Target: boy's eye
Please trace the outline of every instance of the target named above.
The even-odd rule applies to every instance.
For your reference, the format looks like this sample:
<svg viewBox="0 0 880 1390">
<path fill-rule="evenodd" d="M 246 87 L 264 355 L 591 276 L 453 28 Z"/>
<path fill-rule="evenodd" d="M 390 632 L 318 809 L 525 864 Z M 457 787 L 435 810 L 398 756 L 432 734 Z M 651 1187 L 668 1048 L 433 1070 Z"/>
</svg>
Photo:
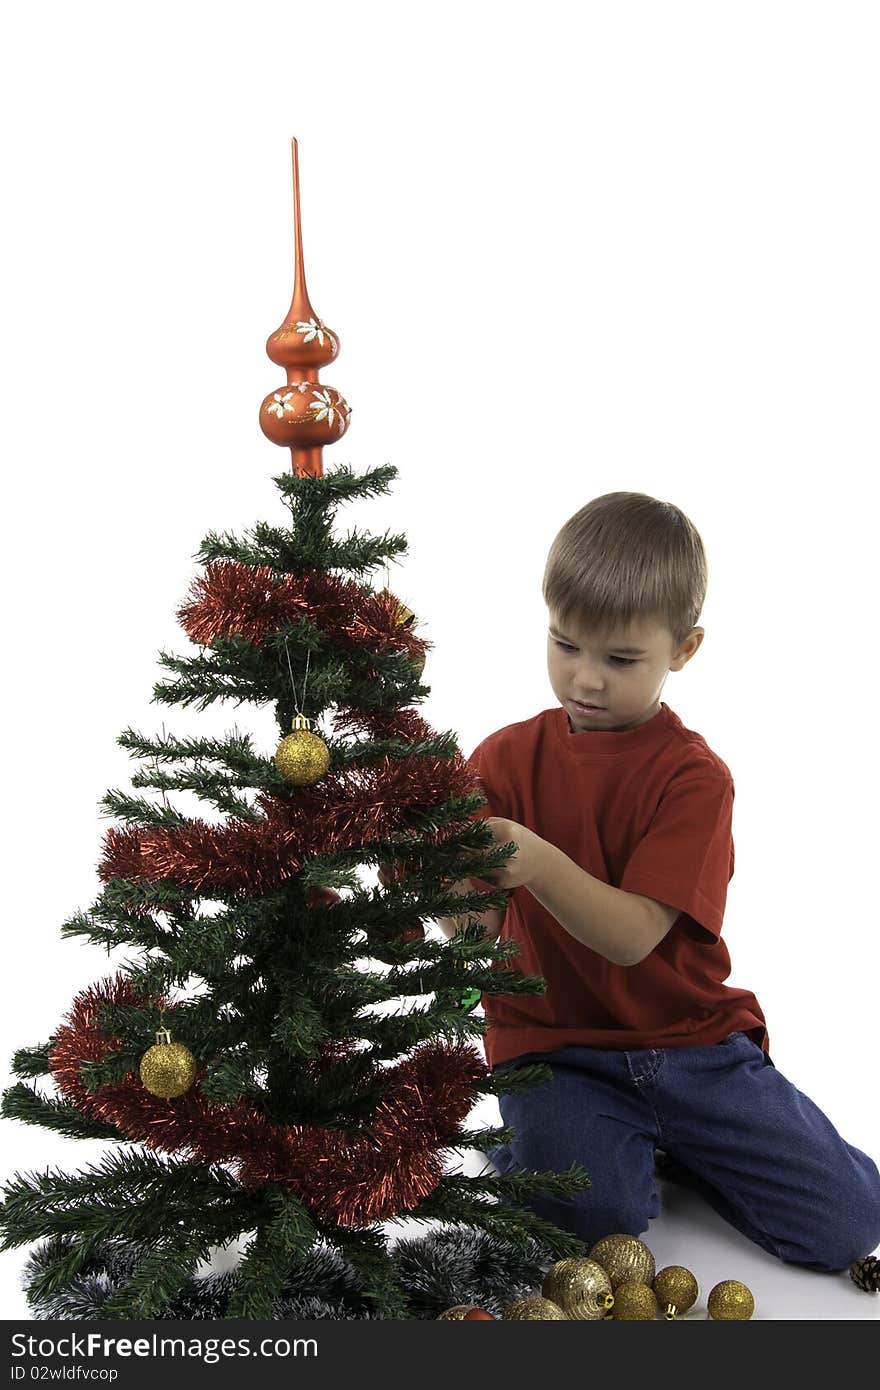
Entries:
<svg viewBox="0 0 880 1390">
<path fill-rule="evenodd" d="M 630 658 L 613 655 L 610 655 L 608 659 L 612 662 L 622 665 L 626 665 L 635 664 L 637 658 Z M 569 652 L 576 650 L 574 646 L 563 642 L 558 639 L 553 639 L 556 645 L 564 651 Z"/>
</svg>

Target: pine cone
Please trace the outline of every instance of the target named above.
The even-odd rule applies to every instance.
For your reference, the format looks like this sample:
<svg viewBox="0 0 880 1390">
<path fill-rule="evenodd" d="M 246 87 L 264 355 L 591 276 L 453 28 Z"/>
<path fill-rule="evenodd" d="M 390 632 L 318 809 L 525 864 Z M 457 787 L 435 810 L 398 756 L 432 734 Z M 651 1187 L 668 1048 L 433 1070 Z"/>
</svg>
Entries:
<svg viewBox="0 0 880 1390">
<path fill-rule="evenodd" d="M 880 1258 L 870 1255 L 854 1262 L 849 1269 L 850 1277 L 857 1286 L 867 1292 L 880 1292 Z"/>
</svg>

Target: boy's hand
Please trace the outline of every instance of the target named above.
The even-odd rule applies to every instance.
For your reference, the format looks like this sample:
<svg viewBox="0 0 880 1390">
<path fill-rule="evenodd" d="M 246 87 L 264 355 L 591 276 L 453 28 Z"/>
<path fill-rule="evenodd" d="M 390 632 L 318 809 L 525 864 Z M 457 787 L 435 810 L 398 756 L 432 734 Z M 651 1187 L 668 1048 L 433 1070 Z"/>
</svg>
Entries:
<svg viewBox="0 0 880 1390">
<path fill-rule="evenodd" d="M 503 865 L 486 873 L 481 873 L 479 877 L 504 889 L 512 889 L 519 886 L 528 886 L 537 879 L 543 869 L 548 842 L 523 825 L 505 818 L 489 817 L 484 822 L 490 829 L 497 844 L 506 844 L 512 841 L 517 844 L 517 851 Z"/>
</svg>

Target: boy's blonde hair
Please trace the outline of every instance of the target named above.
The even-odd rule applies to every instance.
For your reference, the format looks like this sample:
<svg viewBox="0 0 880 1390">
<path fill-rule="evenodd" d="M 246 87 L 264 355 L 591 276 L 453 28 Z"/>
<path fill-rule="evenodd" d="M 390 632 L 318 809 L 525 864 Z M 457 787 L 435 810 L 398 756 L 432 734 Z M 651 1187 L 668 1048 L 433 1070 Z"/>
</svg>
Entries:
<svg viewBox="0 0 880 1390">
<path fill-rule="evenodd" d="M 641 493 L 612 492 L 591 500 L 565 523 L 551 545 L 544 573 L 543 598 L 563 626 L 574 618 L 588 631 L 602 633 L 614 627 L 627 627 L 633 619 L 659 618 L 670 631 L 677 647 L 697 622 L 704 602 L 707 584 L 707 565 L 702 541 L 695 527 L 679 508 Z"/>
</svg>

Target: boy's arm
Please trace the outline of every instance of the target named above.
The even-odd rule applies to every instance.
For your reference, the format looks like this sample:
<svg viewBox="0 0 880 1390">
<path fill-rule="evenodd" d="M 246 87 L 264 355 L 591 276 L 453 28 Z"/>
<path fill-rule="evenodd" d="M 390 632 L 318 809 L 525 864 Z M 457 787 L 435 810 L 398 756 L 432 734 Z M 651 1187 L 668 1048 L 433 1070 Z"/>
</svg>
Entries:
<svg viewBox="0 0 880 1390">
<path fill-rule="evenodd" d="M 585 871 L 556 846 L 535 836 L 534 870 L 524 885 L 571 936 L 616 964 L 627 966 L 638 964 L 659 944 L 679 914 L 679 909 L 639 894 L 615 888 Z M 519 834 L 508 837 L 519 841 Z M 515 826 L 517 832 L 526 828 Z"/>
<path fill-rule="evenodd" d="M 526 827 L 508 819 L 492 817 L 486 820 L 498 844 L 514 842 L 518 850 L 500 868 L 485 875 L 497 887 L 508 889 L 524 885 L 570 935 L 616 964 L 630 966 L 639 963 L 658 945 L 681 910 L 640 894 L 615 888 L 583 870 L 561 850 Z"/>
</svg>

